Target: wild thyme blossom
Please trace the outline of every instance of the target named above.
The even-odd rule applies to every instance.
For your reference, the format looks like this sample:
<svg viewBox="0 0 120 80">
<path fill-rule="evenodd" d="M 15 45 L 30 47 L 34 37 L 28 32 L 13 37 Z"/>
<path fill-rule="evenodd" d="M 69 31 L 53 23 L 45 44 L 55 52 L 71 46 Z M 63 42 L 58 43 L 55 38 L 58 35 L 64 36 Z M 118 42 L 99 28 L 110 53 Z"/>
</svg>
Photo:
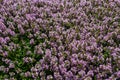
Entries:
<svg viewBox="0 0 120 80">
<path fill-rule="evenodd" d="M 31 79 L 42 80 L 109 80 L 120 79 L 120 48 L 120 15 L 119 17 L 120 11 L 120 0 L 8 0 L 0 0 L 0 79 L 6 79 L 10 80 L 23 79 L 27 80 Z"/>
</svg>

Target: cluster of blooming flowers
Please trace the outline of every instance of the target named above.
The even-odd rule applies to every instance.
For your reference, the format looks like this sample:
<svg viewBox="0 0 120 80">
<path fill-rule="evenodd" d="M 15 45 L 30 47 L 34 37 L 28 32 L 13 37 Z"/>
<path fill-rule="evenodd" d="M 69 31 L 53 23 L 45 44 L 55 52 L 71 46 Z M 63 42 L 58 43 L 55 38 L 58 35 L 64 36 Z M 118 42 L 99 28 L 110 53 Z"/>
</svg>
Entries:
<svg viewBox="0 0 120 80">
<path fill-rule="evenodd" d="M 120 0 L 0 0 L 0 80 L 19 80 L 17 79 L 24 80 L 62 80 L 120 80 Z"/>
</svg>

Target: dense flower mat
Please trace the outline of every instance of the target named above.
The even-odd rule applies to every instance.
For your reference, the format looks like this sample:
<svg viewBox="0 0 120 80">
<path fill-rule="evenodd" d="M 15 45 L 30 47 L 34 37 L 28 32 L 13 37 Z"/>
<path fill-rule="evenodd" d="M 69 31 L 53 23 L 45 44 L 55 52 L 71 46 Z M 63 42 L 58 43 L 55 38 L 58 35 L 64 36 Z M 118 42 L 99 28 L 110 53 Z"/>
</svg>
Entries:
<svg viewBox="0 0 120 80">
<path fill-rule="evenodd" d="M 0 80 L 120 80 L 120 0 L 0 0 Z"/>
</svg>

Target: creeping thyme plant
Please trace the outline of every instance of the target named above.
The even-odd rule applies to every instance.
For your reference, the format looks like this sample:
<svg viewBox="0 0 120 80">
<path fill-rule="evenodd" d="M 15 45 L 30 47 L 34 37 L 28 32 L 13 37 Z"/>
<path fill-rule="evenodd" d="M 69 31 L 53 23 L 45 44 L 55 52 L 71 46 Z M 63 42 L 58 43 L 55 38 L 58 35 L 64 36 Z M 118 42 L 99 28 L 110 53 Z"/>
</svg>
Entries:
<svg viewBox="0 0 120 80">
<path fill-rule="evenodd" d="M 0 0 L 0 80 L 120 80 L 120 0 Z"/>
</svg>

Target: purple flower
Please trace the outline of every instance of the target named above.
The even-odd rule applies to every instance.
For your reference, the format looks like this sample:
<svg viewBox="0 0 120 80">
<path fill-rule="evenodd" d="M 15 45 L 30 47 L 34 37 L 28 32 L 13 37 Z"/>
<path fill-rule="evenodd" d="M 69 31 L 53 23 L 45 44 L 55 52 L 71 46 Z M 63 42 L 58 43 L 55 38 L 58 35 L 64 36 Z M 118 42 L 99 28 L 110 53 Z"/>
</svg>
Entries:
<svg viewBox="0 0 120 80">
<path fill-rule="evenodd" d="M 120 71 L 117 72 L 117 77 L 120 78 Z"/>
<path fill-rule="evenodd" d="M 48 49 L 46 49 L 45 54 L 45 55 L 48 59 L 49 56 L 50 59 L 51 55 L 51 51 Z"/>
<path fill-rule="evenodd" d="M 31 73 L 29 71 L 25 73 L 25 77 L 30 77 L 31 75 Z"/>
<path fill-rule="evenodd" d="M 120 1 L 119 0 L 115 0 L 115 3 L 116 1 L 119 5 L 120 3 Z"/>
<path fill-rule="evenodd" d="M 31 38 L 30 43 L 30 44 L 34 44 L 35 43 L 33 38 L 32 40 Z"/>
<path fill-rule="evenodd" d="M 71 70 L 75 75 L 77 71 L 77 68 L 76 67 L 72 67 Z"/>
<path fill-rule="evenodd" d="M 6 30 L 6 26 L 0 21 L 0 30 L 5 31 Z"/>
<path fill-rule="evenodd" d="M 35 20 L 35 18 L 34 14 L 26 14 L 26 19 L 30 21 L 32 21 L 34 18 Z"/>
<path fill-rule="evenodd" d="M 36 73 L 32 73 L 32 76 L 35 80 L 38 76 L 38 72 L 34 72 Z"/>
<path fill-rule="evenodd" d="M 25 34 L 25 32 L 21 24 L 18 24 L 18 29 L 20 33 L 21 34 Z"/>
<path fill-rule="evenodd" d="M 8 56 L 8 52 L 6 50 L 3 54 L 3 56 Z"/>
<path fill-rule="evenodd" d="M 120 39 L 120 35 L 116 35 L 118 36 L 116 37 Z"/>
<path fill-rule="evenodd" d="M 76 60 L 72 58 L 71 61 L 72 66 L 73 65 L 77 65 L 77 60 Z"/>
<path fill-rule="evenodd" d="M 0 37 L 0 43 L 2 44 L 6 44 L 6 40 L 2 37 Z"/>
<path fill-rule="evenodd" d="M 73 76 L 73 73 L 70 71 L 67 72 L 67 77 L 72 78 L 73 78 L 74 74 Z"/>
<path fill-rule="evenodd" d="M 89 76 L 84 79 L 85 80 L 91 80 L 93 79 Z"/>
<path fill-rule="evenodd" d="M 5 41 L 8 42 L 10 41 L 10 38 L 9 37 L 5 37 Z"/>
<path fill-rule="evenodd" d="M 91 70 L 89 71 L 88 71 L 87 75 L 92 76 L 94 75 L 93 71 Z"/>
<path fill-rule="evenodd" d="M 81 77 L 85 76 L 86 72 L 85 74 L 85 71 L 82 70 L 78 72 L 78 75 Z"/>
<path fill-rule="evenodd" d="M 57 72 L 54 72 L 54 76 L 56 80 L 57 79 L 62 80 L 62 76 Z"/>
<path fill-rule="evenodd" d="M 52 75 L 48 75 L 47 78 L 47 80 L 53 80 L 53 76 Z"/>
<path fill-rule="evenodd" d="M 43 54 L 43 50 L 40 48 L 37 50 L 37 54 Z"/>
<path fill-rule="evenodd" d="M 12 63 L 10 63 L 9 66 L 9 68 L 15 68 L 15 65 Z"/>
</svg>

